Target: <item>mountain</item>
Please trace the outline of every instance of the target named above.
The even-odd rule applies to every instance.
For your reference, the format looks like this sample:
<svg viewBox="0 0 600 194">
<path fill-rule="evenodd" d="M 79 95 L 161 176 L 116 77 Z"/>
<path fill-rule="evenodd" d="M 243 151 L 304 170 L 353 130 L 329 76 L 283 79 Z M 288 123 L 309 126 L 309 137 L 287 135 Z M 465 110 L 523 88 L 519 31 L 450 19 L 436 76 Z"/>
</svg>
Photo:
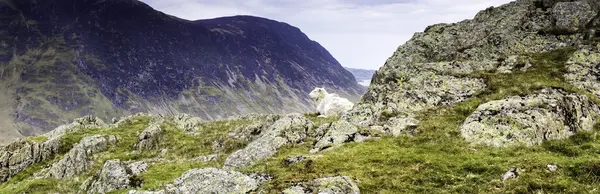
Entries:
<svg viewBox="0 0 600 194">
<path fill-rule="evenodd" d="M 306 94 L 316 87 L 323 87 L 355 100 L 363 90 L 356 82 L 352 74 L 345 70 L 327 50 L 309 38 L 297 28 L 281 22 L 250 16 L 238 16 L 195 21 L 188 21 L 164 14 L 137 0 L 61 0 L 49 1 L 27 0 L 0 0 L 0 111 L 0 132 L 3 139 L 40 134 L 85 115 L 94 115 L 106 120 L 114 117 L 141 112 L 149 112 L 171 115 L 177 113 L 187 113 L 207 119 L 215 119 L 255 112 L 272 113 L 303 112 L 310 111 L 314 105 Z"/>
<path fill-rule="evenodd" d="M 360 84 L 364 86 L 369 86 L 371 80 L 375 72 L 375 70 L 357 69 L 353 68 L 345 67 L 345 69 L 352 73 L 358 82 Z"/>
</svg>

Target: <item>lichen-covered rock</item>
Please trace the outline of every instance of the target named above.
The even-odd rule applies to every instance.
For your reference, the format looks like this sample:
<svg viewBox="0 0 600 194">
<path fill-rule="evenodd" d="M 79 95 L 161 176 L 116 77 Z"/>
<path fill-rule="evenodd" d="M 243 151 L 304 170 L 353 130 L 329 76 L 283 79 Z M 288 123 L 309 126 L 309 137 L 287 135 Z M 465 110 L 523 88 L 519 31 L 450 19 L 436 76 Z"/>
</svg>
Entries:
<svg viewBox="0 0 600 194">
<path fill-rule="evenodd" d="M 148 167 L 146 163 L 142 162 L 132 163 L 134 165 L 127 165 L 123 163 L 118 159 L 116 160 L 110 160 L 105 163 L 101 171 L 96 175 L 82 185 L 81 189 L 89 194 L 100 193 L 106 193 L 117 190 L 139 187 L 141 183 L 136 177 L 136 176 L 145 171 Z"/>
<path fill-rule="evenodd" d="M 129 124 L 138 122 L 140 117 L 152 117 L 154 118 L 152 119 L 157 118 L 152 115 L 147 113 L 140 112 L 133 115 L 126 116 L 119 119 L 113 119 L 113 123 L 109 125 L 109 128 L 116 128 L 124 126 Z M 157 116 L 158 118 L 163 117 L 161 116 Z"/>
<path fill-rule="evenodd" d="M 597 14 L 592 8 L 586 1 L 575 1 L 573 2 L 559 2 L 555 4 L 552 10 L 552 14 L 556 21 L 556 27 L 558 30 L 562 30 L 570 32 L 576 32 L 587 26 Z"/>
<path fill-rule="evenodd" d="M 596 96 L 600 97 L 600 82 L 597 81 L 600 80 L 600 53 L 598 48 L 585 48 L 575 52 L 570 58 L 567 63 L 567 69 L 568 73 L 565 75 L 565 79 L 570 83 L 577 87 L 588 91 Z"/>
<path fill-rule="evenodd" d="M 353 141 L 358 132 L 358 127 L 344 120 L 340 120 L 330 124 L 328 127 L 328 130 L 322 138 L 315 144 L 313 152 L 320 151 L 330 147 L 335 147 L 339 146 L 344 143 Z"/>
<path fill-rule="evenodd" d="M 93 164 L 91 160 L 92 155 L 99 152 L 106 150 L 110 144 L 116 143 L 109 140 L 116 137 L 96 135 L 92 136 L 85 137 L 77 144 L 59 161 L 52 165 L 49 171 L 48 176 L 49 177 L 63 180 L 64 179 L 70 178 L 89 169 Z"/>
<path fill-rule="evenodd" d="M 265 159 L 275 154 L 280 147 L 289 143 L 299 143 L 309 137 L 314 137 L 315 134 L 313 122 L 301 115 L 297 114 L 290 114 L 280 119 L 276 122 L 266 131 L 262 133 L 260 137 L 253 141 L 245 148 L 237 151 L 232 154 L 226 159 L 225 166 L 233 168 L 241 168 L 250 166 L 261 160 Z"/>
<path fill-rule="evenodd" d="M 232 194 L 236 193 L 240 194 L 244 193 L 248 193 L 257 189 L 265 180 L 261 178 L 246 175 L 239 172 L 228 170 L 213 168 L 204 168 L 202 169 L 194 169 L 185 173 L 179 178 L 175 180 L 173 184 L 166 185 L 164 190 L 160 191 L 144 192 L 146 191 L 130 191 L 129 194 L 161 193 L 176 194 L 199 193 L 232 193 Z"/>
<path fill-rule="evenodd" d="M 333 194 L 360 194 L 360 190 L 356 184 L 351 178 L 343 176 L 339 176 L 337 177 L 333 177 L 317 179 L 291 187 L 283 191 L 284 194 L 308 194 L 317 193 L 322 194 L 320 193 Z"/>
<path fill-rule="evenodd" d="M 515 56 L 519 56 L 525 53 L 540 53 L 582 44 L 587 41 L 589 32 L 578 31 L 558 30 L 557 25 L 561 28 L 572 29 L 587 25 L 594 16 L 588 4 L 596 2 L 591 8 L 597 12 L 598 2 L 594 1 L 561 2 L 557 1 L 541 3 L 537 0 L 519 0 L 494 8 L 490 8 L 479 12 L 474 19 L 451 24 L 438 24 L 430 26 L 423 32 L 419 32 L 397 50 L 375 74 L 368 90 L 344 119 L 358 125 L 368 126 L 385 124 L 389 118 L 398 117 L 415 118 L 413 114 L 418 111 L 438 106 L 451 105 L 469 98 L 486 87 L 483 80 L 463 76 L 476 71 L 487 71 L 506 72 L 516 69 L 525 70 L 528 65 L 525 60 L 516 60 Z"/>
<path fill-rule="evenodd" d="M 157 124 L 151 124 L 138 135 L 138 139 L 136 144 L 135 145 L 136 149 L 141 151 L 144 150 L 150 150 L 156 148 L 159 142 L 161 136 L 163 132 L 162 128 Z"/>
<path fill-rule="evenodd" d="M 411 136 L 415 135 L 415 130 L 419 123 L 419 120 L 412 118 L 399 117 L 395 117 L 395 118 L 390 119 L 388 123 L 384 126 L 384 132 L 387 134 L 395 137 L 400 136 Z"/>
<path fill-rule="evenodd" d="M 199 135 L 196 133 L 200 130 L 202 126 L 201 126 L 204 122 L 204 120 L 198 117 L 194 117 L 190 115 L 186 114 L 179 114 L 174 117 L 173 120 L 177 127 L 185 132 L 190 135 Z"/>
<path fill-rule="evenodd" d="M 56 138 L 68 133 L 75 132 L 80 130 L 85 129 L 104 128 L 109 126 L 103 122 L 101 119 L 93 116 L 87 116 L 85 117 L 79 118 L 74 120 L 71 124 L 63 125 L 62 125 L 51 131 L 43 135 L 44 136 L 48 137 L 48 139 L 51 139 Z"/>
<path fill-rule="evenodd" d="M 60 145 L 60 138 L 52 138 L 41 143 L 31 142 L 24 140 L 15 141 L 10 144 L 0 148 L 0 183 L 8 181 L 7 180 L 31 165 L 50 159 L 59 153 Z"/>
<path fill-rule="evenodd" d="M 560 90 L 548 89 L 544 89 L 538 93 L 523 97 L 515 96 L 501 100 L 493 101 L 480 105 L 474 113 L 468 117 L 461 127 L 462 136 L 468 141 L 475 143 L 479 143 L 499 147 L 514 145 L 535 145 L 547 140 L 564 139 L 572 135 L 578 131 L 587 130 L 592 130 L 597 118 L 600 114 L 600 109 L 587 96 L 578 94 L 570 94 Z"/>
</svg>

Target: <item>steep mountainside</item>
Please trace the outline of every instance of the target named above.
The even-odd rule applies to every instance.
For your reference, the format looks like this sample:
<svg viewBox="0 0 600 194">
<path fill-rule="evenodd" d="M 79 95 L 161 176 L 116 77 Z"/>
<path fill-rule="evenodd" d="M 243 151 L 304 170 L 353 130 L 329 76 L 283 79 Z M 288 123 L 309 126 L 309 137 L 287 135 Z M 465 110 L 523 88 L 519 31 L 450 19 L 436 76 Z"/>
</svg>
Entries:
<svg viewBox="0 0 600 194">
<path fill-rule="evenodd" d="M 600 193 L 600 32 L 600 4 L 594 0 L 567 1 L 553 0 L 518 0 L 502 6 L 481 11 L 472 19 L 453 24 L 436 24 L 417 34 L 399 49 L 376 74 L 368 91 L 350 113 L 340 117 L 319 117 L 313 114 L 261 115 L 256 114 L 211 121 L 187 115 L 171 116 L 140 114 L 122 118 L 110 124 L 91 116 L 81 118 L 43 135 L 19 140 L 0 148 L 0 193 L 116 193 L 145 194 L 182 193 L 287 193 L 296 194 L 329 193 L 335 194 L 388 193 Z"/>
<path fill-rule="evenodd" d="M 358 69 L 345 67 L 346 69 L 352 73 L 360 85 L 369 86 L 371 80 L 375 72 L 375 70 Z"/>
<path fill-rule="evenodd" d="M 306 94 L 315 87 L 326 87 L 343 95 L 357 99 L 361 89 L 351 74 L 344 69 L 322 46 L 311 40 L 298 29 L 287 24 L 266 19 L 247 16 L 239 16 L 197 21 L 187 21 L 164 14 L 136 0 L 62 0 L 48 1 L 26 0 L 0 0 L 0 90 L 0 130 L 4 137 L 39 134 L 78 117 L 91 114 L 107 120 L 118 115 L 140 112 L 168 114 L 185 112 L 208 119 L 224 118 L 233 115 L 256 112 L 282 113 L 308 111 L 312 104 Z"/>
</svg>

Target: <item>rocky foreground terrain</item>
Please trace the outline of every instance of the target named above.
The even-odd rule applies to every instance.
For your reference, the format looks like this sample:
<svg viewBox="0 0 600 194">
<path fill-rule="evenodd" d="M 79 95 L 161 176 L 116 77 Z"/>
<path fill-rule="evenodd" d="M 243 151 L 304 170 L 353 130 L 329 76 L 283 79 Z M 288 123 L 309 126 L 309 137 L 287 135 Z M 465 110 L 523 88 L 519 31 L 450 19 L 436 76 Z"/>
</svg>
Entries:
<svg viewBox="0 0 600 194">
<path fill-rule="evenodd" d="M 281 22 L 250 16 L 239 16 L 193 21 L 183 20 L 160 12 L 137 0 L 0 0 L 0 144 L 4 144 L 8 138 L 39 135 L 85 115 L 94 115 L 105 120 L 141 112 L 169 115 L 184 113 L 198 116 L 205 119 L 221 119 L 236 115 L 255 113 L 284 113 L 309 111 L 313 104 L 306 94 L 316 87 L 325 87 L 342 95 L 357 100 L 365 89 L 357 84 L 351 73 L 345 70 L 333 56 L 317 42 L 311 40 L 298 28 Z"/>
<path fill-rule="evenodd" d="M 207 121 L 187 115 L 168 116 L 141 114 L 114 120 L 108 123 L 94 117 L 84 117 L 44 135 L 22 139 L 2 148 L 0 155 L 0 193 L 289 193 L 600 193 L 600 72 L 600 32 L 600 4 L 596 1 L 518 0 L 502 6 L 481 11 L 472 19 L 453 24 L 436 24 L 417 34 L 399 49 L 376 74 L 368 91 L 350 113 L 339 118 L 320 118 L 313 114 L 265 115 L 250 115 L 215 121 Z"/>
</svg>

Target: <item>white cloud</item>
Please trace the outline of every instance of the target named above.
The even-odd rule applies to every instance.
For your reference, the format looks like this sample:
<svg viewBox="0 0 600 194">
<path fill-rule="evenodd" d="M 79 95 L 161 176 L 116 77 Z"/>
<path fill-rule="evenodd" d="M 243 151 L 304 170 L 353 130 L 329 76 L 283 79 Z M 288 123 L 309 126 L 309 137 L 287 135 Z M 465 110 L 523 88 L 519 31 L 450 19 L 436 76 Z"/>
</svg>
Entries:
<svg viewBox="0 0 600 194">
<path fill-rule="evenodd" d="M 318 42 L 331 52 L 342 65 L 357 68 L 376 69 L 384 64 L 385 60 L 402 44 L 410 38 L 416 32 L 424 30 L 427 26 L 438 23 L 450 23 L 472 18 L 479 11 L 491 6 L 498 6 L 511 0 L 306 0 L 302 1 L 294 0 L 171 0 L 167 1 L 157 0 L 142 0 L 158 10 L 185 19 L 194 20 L 236 15 L 253 15 L 281 21 L 300 28 L 304 32 L 312 39 Z"/>
</svg>

